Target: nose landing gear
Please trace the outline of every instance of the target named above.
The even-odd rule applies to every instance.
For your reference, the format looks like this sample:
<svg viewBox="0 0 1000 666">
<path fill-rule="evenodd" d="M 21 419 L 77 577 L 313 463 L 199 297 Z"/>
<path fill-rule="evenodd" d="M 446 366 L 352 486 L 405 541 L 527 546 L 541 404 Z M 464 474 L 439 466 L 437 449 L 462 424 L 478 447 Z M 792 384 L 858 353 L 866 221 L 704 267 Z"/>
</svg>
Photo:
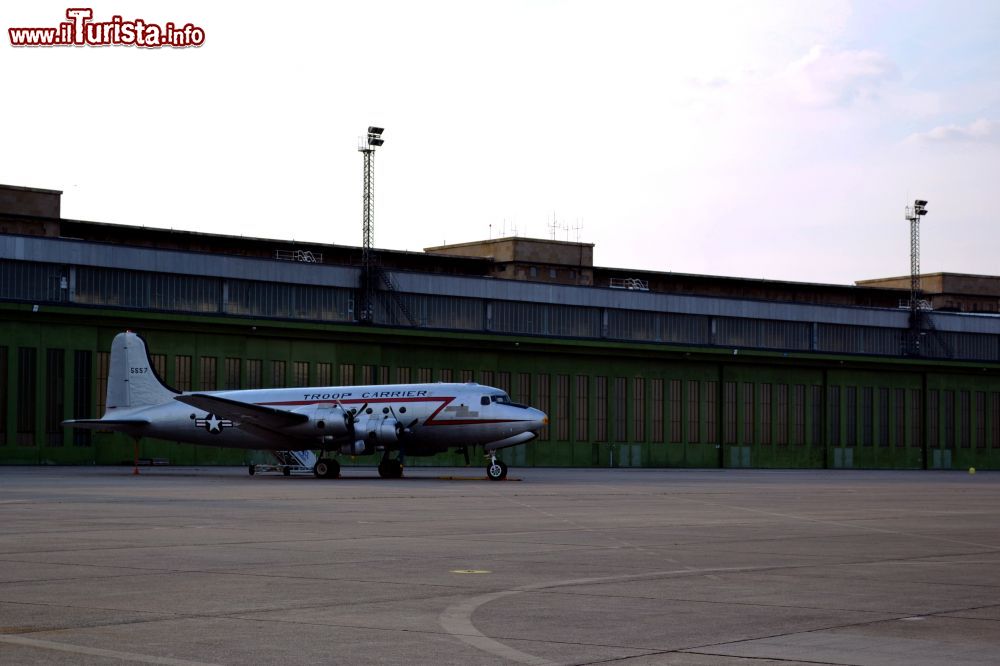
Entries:
<svg viewBox="0 0 1000 666">
<path fill-rule="evenodd" d="M 491 452 L 489 456 L 490 463 L 487 466 L 487 476 L 492 481 L 498 481 L 506 479 L 508 471 L 508 467 L 504 462 L 497 459 L 495 453 Z"/>
</svg>

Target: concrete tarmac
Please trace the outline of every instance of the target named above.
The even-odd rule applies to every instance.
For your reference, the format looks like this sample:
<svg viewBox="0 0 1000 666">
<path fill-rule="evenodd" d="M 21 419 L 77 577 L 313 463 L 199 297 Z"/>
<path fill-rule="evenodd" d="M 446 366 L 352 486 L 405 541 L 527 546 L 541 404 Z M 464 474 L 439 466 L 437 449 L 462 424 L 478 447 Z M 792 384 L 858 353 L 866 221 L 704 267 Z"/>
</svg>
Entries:
<svg viewBox="0 0 1000 666">
<path fill-rule="evenodd" d="M 481 469 L 410 468 L 402 480 L 381 480 L 369 469 L 345 469 L 342 480 L 247 474 L 243 468 L 144 468 L 138 477 L 128 468 L 0 468 L 0 663 L 7 664 L 570 664 L 1000 664 L 1000 473 L 710 470 L 589 470 L 511 469 L 518 482 L 471 480 Z"/>
</svg>

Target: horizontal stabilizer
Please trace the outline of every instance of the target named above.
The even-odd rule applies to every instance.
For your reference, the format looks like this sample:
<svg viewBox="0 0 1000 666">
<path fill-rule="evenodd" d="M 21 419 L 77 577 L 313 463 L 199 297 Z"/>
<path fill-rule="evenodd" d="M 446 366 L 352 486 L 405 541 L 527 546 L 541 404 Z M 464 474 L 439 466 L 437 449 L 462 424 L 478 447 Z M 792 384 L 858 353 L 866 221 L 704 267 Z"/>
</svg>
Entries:
<svg viewBox="0 0 1000 666">
<path fill-rule="evenodd" d="M 307 415 L 206 394 L 187 394 L 174 397 L 179 401 L 201 410 L 232 421 L 239 425 L 252 425 L 271 430 L 278 430 L 302 424 L 310 420 Z"/>
<path fill-rule="evenodd" d="M 143 419 L 78 419 L 63 421 L 61 425 L 65 427 L 71 427 L 83 429 L 97 430 L 128 431 L 140 429 L 146 426 L 150 425 L 150 421 Z"/>
</svg>

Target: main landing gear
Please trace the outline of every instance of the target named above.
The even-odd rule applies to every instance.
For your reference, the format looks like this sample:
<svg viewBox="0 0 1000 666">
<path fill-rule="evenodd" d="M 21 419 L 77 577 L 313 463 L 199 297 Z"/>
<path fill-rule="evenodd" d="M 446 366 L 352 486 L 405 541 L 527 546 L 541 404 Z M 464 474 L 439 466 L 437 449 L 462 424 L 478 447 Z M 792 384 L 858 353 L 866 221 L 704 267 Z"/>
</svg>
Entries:
<svg viewBox="0 0 1000 666">
<path fill-rule="evenodd" d="M 340 463 L 334 459 L 320 458 L 316 463 L 313 469 L 314 475 L 319 478 L 334 479 L 340 476 Z"/>
<path fill-rule="evenodd" d="M 508 467 L 504 462 L 497 459 L 495 453 L 491 452 L 489 455 L 490 461 L 487 467 L 487 476 L 492 481 L 500 481 L 506 479 L 508 471 Z"/>
<path fill-rule="evenodd" d="M 378 470 L 380 477 L 385 478 L 398 479 L 403 477 L 403 463 L 398 459 L 392 459 L 388 457 L 388 452 L 383 457 L 378 466 Z"/>
</svg>

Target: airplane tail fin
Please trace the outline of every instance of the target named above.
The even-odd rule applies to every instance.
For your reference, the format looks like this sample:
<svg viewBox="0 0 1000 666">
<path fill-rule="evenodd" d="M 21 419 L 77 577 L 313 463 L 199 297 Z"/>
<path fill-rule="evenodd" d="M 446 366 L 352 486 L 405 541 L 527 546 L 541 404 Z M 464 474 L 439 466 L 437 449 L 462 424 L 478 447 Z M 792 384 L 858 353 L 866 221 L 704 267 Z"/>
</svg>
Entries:
<svg viewBox="0 0 1000 666">
<path fill-rule="evenodd" d="M 165 385 L 157 374 L 150 360 L 145 341 L 137 334 L 127 330 L 114 338 L 111 349 L 106 399 L 107 410 L 104 417 L 113 415 L 118 410 L 162 404 L 173 399 L 179 392 Z"/>
</svg>

